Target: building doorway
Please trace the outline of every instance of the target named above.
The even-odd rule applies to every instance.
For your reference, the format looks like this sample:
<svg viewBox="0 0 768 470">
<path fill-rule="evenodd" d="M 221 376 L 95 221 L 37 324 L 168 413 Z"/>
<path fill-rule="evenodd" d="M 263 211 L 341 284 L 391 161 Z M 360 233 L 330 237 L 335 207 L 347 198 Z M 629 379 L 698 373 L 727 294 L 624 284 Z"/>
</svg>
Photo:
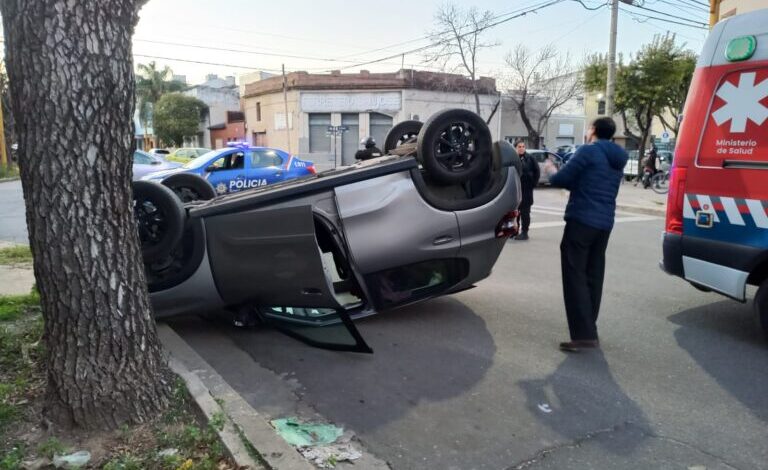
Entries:
<svg viewBox="0 0 768 470">
<path fill-rule="evenodd" d="M 342 146 L 341 151 L 342 161 L 342 165 L 349 165 L 355 163 L 355 155 L 359 147 L 359 114 L 341 114 L 341 125 L 347 127 L 346 131 L 342 132 L 341 137 Z"/>
</svg>

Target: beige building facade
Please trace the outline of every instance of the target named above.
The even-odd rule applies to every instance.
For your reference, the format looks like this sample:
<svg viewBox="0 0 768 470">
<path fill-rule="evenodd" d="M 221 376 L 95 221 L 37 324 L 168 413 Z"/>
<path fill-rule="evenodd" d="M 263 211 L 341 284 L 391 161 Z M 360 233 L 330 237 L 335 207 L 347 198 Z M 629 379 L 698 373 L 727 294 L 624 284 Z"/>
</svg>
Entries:
<svg viewBox="0 0 768 470">
<path fill-rule="evenodd" d="M 286 75 L 287 89 L 283 94 L 283 80 L 282 76 L 258 79 L 242 85 L 243 95 L 242 104 L 247 126 L 248 141 L 256 145 L 280 148 L 312 161 L 321 169 L 352 163 L 361 140 L 368 136 L 374 137 L 379 147 L 383 147 L 385 137 L 394 124 L 407 120 L 424 121 L 437 111 L 450 108 L 461 108 L 475 110 L 475 100 L 471 90 L 471 81 L 458 75 L 408 70 L 402 70 L 394 73 L 370 73 L 363 71 L 357 74 L 309 74 L 305 72 L 296 72 Z M 493 79 L 483 78 L 478 81 L 480 90 L 481 115 L 487 119 L 499 98 Z M 499 111 L 489 125 L 494 139 L 499 135 Z"/>
<path fill-rule="evenodd" d="M 761 9 L 765 9 L 768 8 L 768 0 L 710 0 L 711 24 L 712 27 L 716 22 L 729 17 Z"/>
</svg>

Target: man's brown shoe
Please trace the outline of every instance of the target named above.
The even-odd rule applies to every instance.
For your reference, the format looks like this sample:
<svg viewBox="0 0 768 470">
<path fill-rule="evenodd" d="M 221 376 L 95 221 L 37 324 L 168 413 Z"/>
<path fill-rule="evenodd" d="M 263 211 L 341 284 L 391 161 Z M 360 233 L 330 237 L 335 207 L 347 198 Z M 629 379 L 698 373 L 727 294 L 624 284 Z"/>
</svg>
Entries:
<svg viewBox="0 0 768 470">
<path fill-rule="evenodd" d="M 559 344 L 560 350 L 568 352 L 578 352 L 584 349 L 592 349 L 599 348 L 599 340 L 572 340 L 574 341 L 564 342 Z"/>
</svg>

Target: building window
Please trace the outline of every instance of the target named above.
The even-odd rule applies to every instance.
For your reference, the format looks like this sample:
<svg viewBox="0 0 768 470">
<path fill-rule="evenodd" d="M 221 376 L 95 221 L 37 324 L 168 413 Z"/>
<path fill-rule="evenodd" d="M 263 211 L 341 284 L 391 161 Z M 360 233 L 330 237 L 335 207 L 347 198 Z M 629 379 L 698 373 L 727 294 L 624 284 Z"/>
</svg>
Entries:
<svg viewBox="0 0 768 470">
<path fill-rule="evenodd" d="M 260 122 L 262 120 L 261 115 L 261 104 L 262 103 L 258 102 L 256 104 L 256 121 Z"/>
<path fill-rule="evenodd" d="M 309 149 L 310 153 L 331 153 L 331 137 L 328 133 L 328 128 L 331 124 L 331 113 L 311 113 L 308 115 L 309 127 Z"/>
<path fill-rule="evenodd" d="M 605 115 L 606 111 L 606 103 L 604 100 L 600 100 L 598 103 L 598 115 Z"/>
</svg>

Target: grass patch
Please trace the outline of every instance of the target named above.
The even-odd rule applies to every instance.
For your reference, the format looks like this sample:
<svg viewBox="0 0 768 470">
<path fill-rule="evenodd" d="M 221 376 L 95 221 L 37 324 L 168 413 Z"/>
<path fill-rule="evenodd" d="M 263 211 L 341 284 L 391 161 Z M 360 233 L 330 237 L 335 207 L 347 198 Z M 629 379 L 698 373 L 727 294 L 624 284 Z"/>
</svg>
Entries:
<svg viewBox="0 0 768 470">
<path fill-rule="evenodd" d="M 26 314 L 32 312 L 36 313 L 39 309 L 39 303 L 40 301 L 38 292 L 34 292 L 26 295 L 0 296 L 0 322 L 5 322 L 17 320 Z"/>
<path fill-rule="evenodd" d="M 19 175 L 19 170 L 18 165 L 12 164 L 9 166 L 0 165 L 0 179 L 18 177 Z"/>
<path fill-rule="evenodd" d="M 11 247 L 0 248 L 0 264 L 6 265 L 25 264 L 31 264 L 33 260 L 30 248 L 26 245 L 16 245 Z"/>
<path fill-rule="evenodd" d="M 218 413 L 209 423 L 201 418 L 183 381 L 174 375 L 171 403 L 167 411 L 150 423 L 134 426 L 125 425 L 114 431 L 90 434 L 80 431 L 63 431 L 56 435 L 29 431 L 39 427 L 45 383 L 43 368 L 45 351 L 42 345 L 43 322 L 37 293 L 26 296 L 0 296 L 0 470 L 20 470 L 22 462 L 43 458 L 49 461 L 55 456 L 87 449 L 93 456 L 87 468 L 101 468 L 109 470 L 233 470 L 238 467 L 228 458 L 216 431 L 224 426 L 227 417 Z"/>
</svg>

